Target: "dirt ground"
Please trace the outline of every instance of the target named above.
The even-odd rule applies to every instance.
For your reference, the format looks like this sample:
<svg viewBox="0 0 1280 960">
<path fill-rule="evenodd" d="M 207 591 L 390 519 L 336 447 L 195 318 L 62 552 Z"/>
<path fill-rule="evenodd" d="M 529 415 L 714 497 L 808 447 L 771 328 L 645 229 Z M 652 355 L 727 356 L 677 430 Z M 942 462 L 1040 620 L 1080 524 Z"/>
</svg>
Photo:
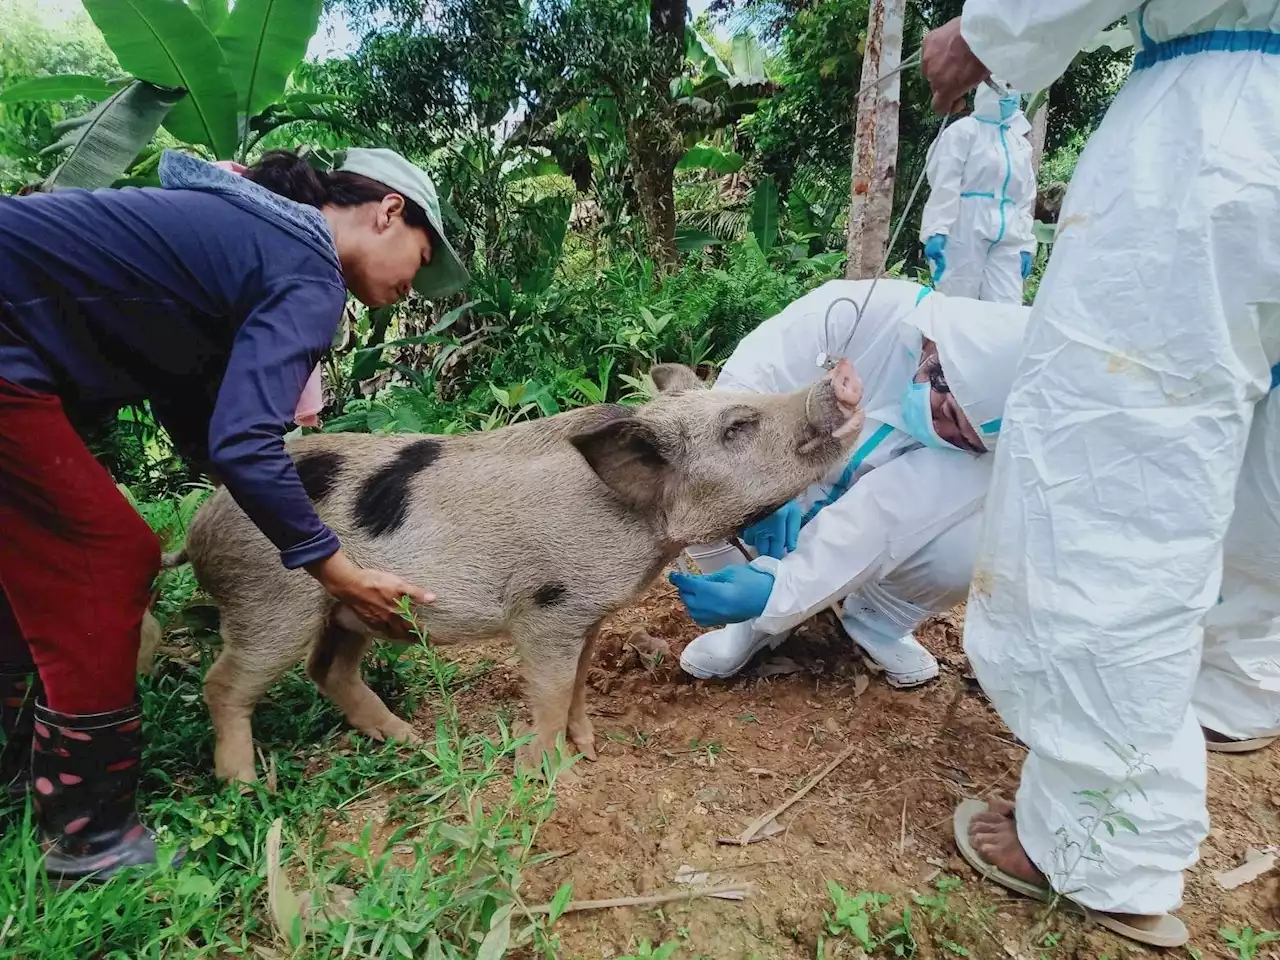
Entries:
<svg viewBox="0 0 1280 960">
<path fill-rule="evenodd" d="M 732 682 L 698 682 L 679 671 L 678 654 L 698 633 L 665 583 L 603 630 L 590 685 L 599 761 L 579 764 L 580 780 L 559 788 L 556 813 L 540 835 L 539 849 L 566 853 L 531 875 L 528 897 L 547 899 L 565 880 L 572 880 L 574 900 L 643 895 L 673 889 L 676 872 L 688 864 L 712 882 L 746 881 L 752 890 L 743 901 L 703 899 L 663 907 L 610 909 L 569 915 L 558 924 L 567 957 L 625 956 L 642 940 L 682 942 L 681 958 L 814 958 L 817 954 L 830 878 L 852 893 L 863 890 L 892 894 L 899 909 L 943 872 L 962 878 L 941 931 L 975 957 L 1092 960 L 1152 954 L 1070 916 L 1054 915 L 982 881 L 960 861 L 952 842 L 951 813 L 959 800 L 999 793 L 1012 797 L 1024 751 L 979 693 L 961 649 L 959 611 L 925 625 L 917 634 L 943 663 L 940 679 L 916 691 L 891 690 L 856 654 L 829 613 L 804 626 L 778 651 L 764 654 Z M 1239 865 L 1246 850 L 1280 843 L 1280 749 L 1247 756 L 1210 755 L 1209 795 L 1213 829 L 1187 887 L 1182 916 L 1202 957 L 1236 957 L 1215 933 L 1223 925 L 1280 929 L 1280 874 L 1272 874 L 1228 892 L 1217 886 L 1213 873 Z M 509 649 L 455 650 L 466 661 L 488 657 L 499 664 L 458 699 L 464 716 L 485 724 L 502 705 L 520 711 L 517 667 Z M 856 749 L 804 798 L 778 818 L 782 832 L 748 847 L 718 844 L 784 800 L 840 753 L 856 743 Z M 922 943 L 919 957 L 950 955 Z M 1256 956 L 1280 958 L 1269 945 Z"/>
</svg>

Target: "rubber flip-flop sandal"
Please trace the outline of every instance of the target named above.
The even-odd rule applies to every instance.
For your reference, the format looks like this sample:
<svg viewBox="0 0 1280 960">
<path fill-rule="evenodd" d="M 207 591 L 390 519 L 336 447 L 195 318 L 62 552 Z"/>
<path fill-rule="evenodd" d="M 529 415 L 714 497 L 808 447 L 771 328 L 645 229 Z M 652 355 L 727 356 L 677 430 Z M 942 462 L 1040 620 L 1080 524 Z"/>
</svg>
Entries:
<svg viewBox="0 0 1280 960">
<path fill-rule="evenodd" d="M 969 840 L 969 826 L 974 816 L 988 811 L 988 805 L 980 800 L 971 799 L 963 802 L 957 807 L 953 819 L 955 840 L 962 857 L 983 877 L 1007 889 L 1037 901 L 1047 903 L 1053 899 L 1054 894 L 1050 888 L 1025 881 L 1006 873 L 983 859 Z M 1141 927 L 1112 914 L 1097 912 L 1063 897 L 1060 903 L 1099 925 L 1136 942 L 1155 947 L 1179 947 L 1189 940 L 1188 931 L 1181 920 L 1169 913 L 1150 918 L 1153 922 L 1151 926 Z"/>
<path fill-rule="evenodd" d="M 1254 752 L 1265 748 L 1280 739 L 1280 735 L 1268 735 L 1240 740 L 1225 739 L 1219 740 L 1211 739 L 1209 734 L 1213 732 L 1215 736 L 1222 736 L 1216 732 L 1203 729 L 1205 733 L 1205 743 L 1207 751 L 1229 754 L 1241 754 Z"/>
</svg>

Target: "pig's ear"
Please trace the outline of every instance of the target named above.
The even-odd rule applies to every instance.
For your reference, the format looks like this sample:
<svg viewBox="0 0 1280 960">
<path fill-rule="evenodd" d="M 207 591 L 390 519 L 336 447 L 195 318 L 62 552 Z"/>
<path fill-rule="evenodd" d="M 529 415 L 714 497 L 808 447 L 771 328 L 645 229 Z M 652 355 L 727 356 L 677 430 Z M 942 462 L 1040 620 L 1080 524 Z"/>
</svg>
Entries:
<svg viewBox="0 0 1280 960">
<path fill-rule="evenodd" d="M 694 370 L 682 364 L 666 363 L 654 366 L 650 371 L 650 375 L 659 392 L 665 394 L 704 388 L 705 384 L 698 378 Z"/>
<path fill-rule="evenodd" d="M 656 505 L 660 496 L 663 478 L 669 465 L 661 450 L 656 433 L 650 425 L 633 417 L 626 417 L 612 420 L 588 432 L 574 436 L 570 440 L 601 480 L 625 502 L 634 508 L 643 509 Z"/>
</svg>

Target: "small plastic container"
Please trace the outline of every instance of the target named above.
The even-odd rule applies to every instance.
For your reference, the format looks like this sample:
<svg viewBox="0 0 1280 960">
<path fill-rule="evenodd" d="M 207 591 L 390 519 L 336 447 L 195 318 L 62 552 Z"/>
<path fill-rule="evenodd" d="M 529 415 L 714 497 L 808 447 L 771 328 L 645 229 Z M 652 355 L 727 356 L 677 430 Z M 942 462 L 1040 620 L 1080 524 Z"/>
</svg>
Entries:
<svg viewBox="0 0 1280 960">
<path fill-rule="evenodd" d="M 685 569 L 684 555 L 696 566 L 696 573 L 709 574 L 729 566 L 739 565 L 749 561 L 735 545 L 727 541 L 720 541 L 715 543 L 702 545 L 692 545 L 686 548 L 683 555 L 679 560 L 679 566 L 686 572 L 692 572 Z"/>
</svg>

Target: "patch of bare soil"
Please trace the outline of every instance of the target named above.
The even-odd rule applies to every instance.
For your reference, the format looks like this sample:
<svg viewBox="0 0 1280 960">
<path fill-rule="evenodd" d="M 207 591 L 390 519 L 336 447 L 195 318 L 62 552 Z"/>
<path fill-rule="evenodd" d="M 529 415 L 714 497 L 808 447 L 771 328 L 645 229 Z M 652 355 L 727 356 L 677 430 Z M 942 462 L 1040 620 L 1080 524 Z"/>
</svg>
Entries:
<svg viewBox="0 0 1280 960">
<path fill-rule="evenodd" d="M 802 628 L 776 652 L 766 652 L 732 682 L 701 682 L 679 670 L 679 651 L 700 632 L 685 616 L 674 591 L 664 584 L 606 626 L 597 649 L 590 704 L 597 735 L 598 763 L 579 763 L 580 781 L 560 787 L 556 812 L 540 836 L 540 849 L 570 852 L 535 871 L 525 896 L 546 899 L 567 879 L 575 900 L 643 895 L 671 889 L 679 868 L 688 864 L 715 881 L 748 881 L 753 892 L 742 902 L 702 899 L 656 908 L 607 909 L 569 915 L 558 924 L 567 957 L 625 956 L 641 941 L 682 941 L 681 958 L 814 958 L 829 902 L 827 879 L 851 891 L 892 893 L 899 908 L 945 872 L 965 881 L 933 929 L 979 958 L 1115 958 L 1151 954 L 1069 916 L 1054 915 L 982 881 L 958 858 L 950 821 L 955 804 L 966 797 L 1013 796 L 1024 753 L 970 678 L 960 642 L 961 611 L 930 622 L 917 633 L 944 665 L 940 680 L 915 691 L 894 691 L 871 673 L 829 613 Z M 1183 917 L 1203 957 L 1234 957 L 1215 933 L 1223 925 L 1280 928 L 1280 873 L 1266 876 L 1228 892 L 1221 889 L 1212 874 L 1239 865 L 1245 850 L 1280 843 L 1280 748 L 1248 756 L 1210 756 L 1209 790 L 1213 829 L 1187 885 Z M 458 699 L 471 724 L 491 724 L 495 709 L 520 711 L 517 667 L 509 649 L 457 651 L 468 661 L 486 656 L 499 664 Z M 748 847 L 718 844 L 784 800 L 853 743 L 858 748 L 780 819 L 782 832 Z M 828 939 L 826 956 L 860 956 L 846 945 L 836 951 Z M 951 956 L 922 941 L 918 957 Z M 916 930 L 929 922 L 916 910 Z"/>
</svg>

